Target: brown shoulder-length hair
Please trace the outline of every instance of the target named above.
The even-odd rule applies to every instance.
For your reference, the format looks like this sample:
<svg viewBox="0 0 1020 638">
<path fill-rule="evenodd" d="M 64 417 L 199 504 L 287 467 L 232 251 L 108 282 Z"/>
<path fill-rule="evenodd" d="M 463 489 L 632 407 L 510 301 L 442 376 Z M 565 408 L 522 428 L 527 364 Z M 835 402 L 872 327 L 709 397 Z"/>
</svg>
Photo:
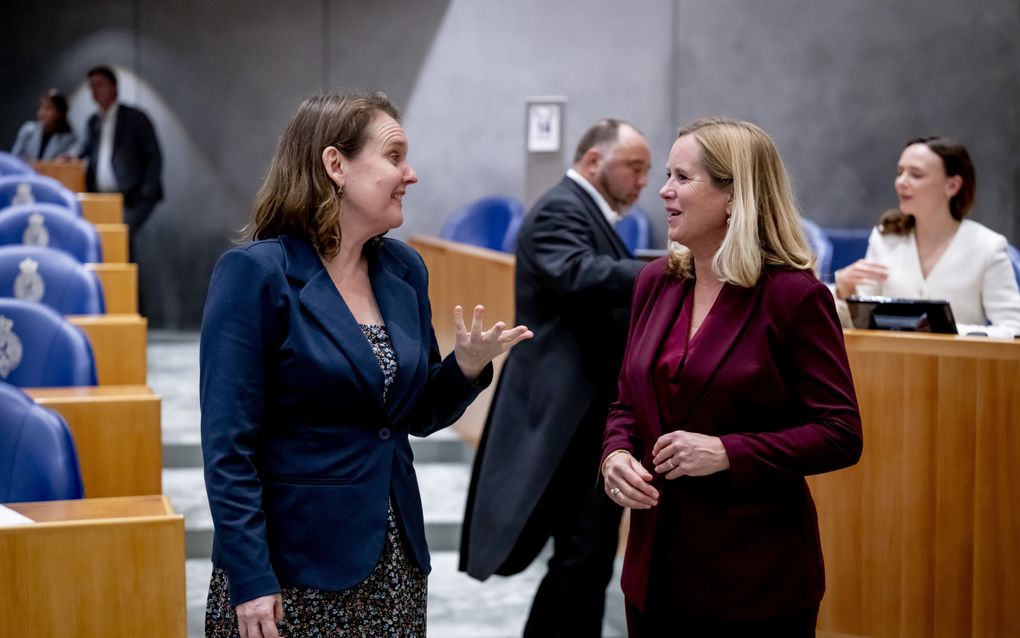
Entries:
<svg viewBox="0 0 1020 638">
<path fill-rule="evenodd" d="M 947 136 L 927 136 L 910 139 L 903 148 L 918 144 L 924 144 L 942 159 L 944 170 L 947 177 L 961 176 L 961 187 L 949 202 L 951 215 L 957 221 L 961 221 L 971 212 L 976 192 L 976 173 L 969 153 L 961 143 Z M 879 230 L 881 234 L 907 235 L 915 225 L 914 216 L 902 213 L 897 208 L 884 212 L 879 221 Z"/>
<path fill-rule="evenodd" d="M 328 175 L 322 160 L 323 150 L 330 146 L 336 147 L 345 157 L 354 158 L 362 151 L 368 140 L 370 124 L 378 113 L 383 113 L 399 121 L 399 113 L 383 93 L 342 95 L 328 94 L 310 97 L 302 103 L 283 134 L 264 181 L 255 198 L 252 222 L 242 231 L 246 237 L 257 240 L 270 238 L 289 233 L 307 238 L 319 254 L 328 259 L 339 253 L 341 242 L 340 218 L 342 211 L 342 192 Z"/>
<path fill-rule="evenodd" d="M 756 284 L 766 266 L 775 265 L 807 270 L 814 266 L 814 258 L 801 227 L 800 217 L 787 172 L 775 143 L 763 129 L 749 122 L 719 117 L 698 119 L 681 129 L 678 136 L 691 135 L 698 143 L 702 163 L 716 188 L 733 187 L 733 196 L 727 230 L 721 246 L 713 258 L 713 268 L 723 281 L 748 289 Z M 694 277 L 693 257 L 685 247 L 673 244 L 666 273 L 676 279 Z"/>
</svg>

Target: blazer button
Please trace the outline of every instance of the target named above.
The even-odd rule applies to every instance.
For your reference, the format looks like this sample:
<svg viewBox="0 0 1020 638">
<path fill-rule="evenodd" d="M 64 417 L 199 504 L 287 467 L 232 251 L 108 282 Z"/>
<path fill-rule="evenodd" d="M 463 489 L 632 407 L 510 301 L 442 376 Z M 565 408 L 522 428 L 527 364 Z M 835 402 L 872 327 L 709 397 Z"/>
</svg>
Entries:
<svg viewBox="0 0 1020 638">
<path fill-rule="evenodd" d="M 391 432 L 389 428 L 384 427 L 379 430 L 378 435 L 381 440 L 386 440 L 390 438 Z"/>
</svg>

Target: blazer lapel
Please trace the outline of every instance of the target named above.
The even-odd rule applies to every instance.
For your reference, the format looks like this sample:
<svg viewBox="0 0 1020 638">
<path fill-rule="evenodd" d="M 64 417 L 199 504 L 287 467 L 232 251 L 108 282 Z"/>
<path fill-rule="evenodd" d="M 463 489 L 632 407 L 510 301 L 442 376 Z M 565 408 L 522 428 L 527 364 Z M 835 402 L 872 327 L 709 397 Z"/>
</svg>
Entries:
<svg viewBox="0 0 1020 638">
<path fill-rule="evenodd" d="M 359 376 L 366 391 L 382 405 L 384 382 L 382 371 L 367 339 L 310 244 L 303 240 L 283 235 L 281 241 L 288 255 L 287 274 L 293 279 L 305 282 L 299 293 L 299 302 L 319 324 L 341 354 L 345 356 Z"/>
<path fill-rule="evenodd" d="M 716 301 L 695 337 L 696 341 L 688 346 L 688 357 L 680 373 L 679 386 L 682 390 L 676 400 L 673 411 L 673 424 L 682 427 L 688 420 L 709 381 L 732 347 L 737 337 L 749 319 L 757 303 L 761 285 L 748 289 L 726 283 L 723 287 Z"/>
<path fill-rule="evenodd" d="M 662 433 L 662 426 L 655 392 L 654 373 L 655 361 L 663 343 L 675 321 L 686 297 L 693 288 L 693 280 L 678 281 L 662 277 L 662 287 L 654 294 L 649 296 L 648 301 L 641 309 L 630 345 L 633 351 L 628 355 L 628 359 L 633 361 L 634 371 L 645 376 L 644 382 L 632 384 L 632 405 L 640 422 L 649 424 L 655 436 Z"/>
<path fill-rule="evenodd" d="M 585 208 L 591 217 L 591 225 L 595 232 L 600 235 L 612 247 L 615 258 L 634 258 L 622 239 L 609 222 L 593 198 L 579 185 L 569 177 L 563 177 L 564 181 L 573 189 L 585 204 Z"/>
<path fill-rule="evenodd" d="M 422 349 L 421 336 L 422 332 L 417 291 L 406 281 L 407 265 L 397 259 L 387 259 L 386 247 L 381 247 L 370 263 L 370 275 L 375 296 L 389 333 L 397 362 L 397 375 L 388 392 L 387 405 L 394 415 L 401 411 L 403 401 L 414 386 L 413 382 L 418 376 L 417 369 L 421 360 Z"/>
</svg>

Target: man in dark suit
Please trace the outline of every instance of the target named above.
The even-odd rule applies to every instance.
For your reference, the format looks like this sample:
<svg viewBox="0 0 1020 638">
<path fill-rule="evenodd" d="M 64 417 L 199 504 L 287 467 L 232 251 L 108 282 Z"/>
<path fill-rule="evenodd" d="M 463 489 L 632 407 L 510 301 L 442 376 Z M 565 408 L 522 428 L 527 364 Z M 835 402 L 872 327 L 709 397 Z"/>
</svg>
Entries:
<svg viewBox="0 0 1020 638">
<path fill-rule="evenodd" d="M 118 103 L 117 78 L 109 67 L 97 66 L 88 71 L 88 80 L 93 97 L 100 110 L 88 119 L 85 143 L 79 153 L 80 158 L 87 159 L 86 186 L 90 192 L 123 192 L 125 222 L 128 226 L 133 253 L 134 238 L 151 214 L 155 206 L 163 197 L 161 178 L 162 166 L 161 149 L 151 122 L 145 113 L 138 109 Z"/>
<path fill-rule="evenodd" d="M 531 563 L 551 536 L 555 550 L 533 603 L 524 636 L 600 636 L 606 587 L 612 575 L 621 511 L 597 486 L 600 447 L 609 405 L 616 395 L 616 383 L 624 348 L 633 282 L 642 264 L 634 259 L 611 226 L 615 216 L 635 202 L 646 183 L 650 160 L 647 141 L 633 126 L 608 118 L 597 123 L 582 137 L 567 175 L 537 201 L 521 226 L 516 253 L 516 321 L 532 328 L 534 339 L 515 348 L 505 363 L 473 469 L 461 545 L 461 569 L 478 579 L 521 572 Z"/>
</svg>

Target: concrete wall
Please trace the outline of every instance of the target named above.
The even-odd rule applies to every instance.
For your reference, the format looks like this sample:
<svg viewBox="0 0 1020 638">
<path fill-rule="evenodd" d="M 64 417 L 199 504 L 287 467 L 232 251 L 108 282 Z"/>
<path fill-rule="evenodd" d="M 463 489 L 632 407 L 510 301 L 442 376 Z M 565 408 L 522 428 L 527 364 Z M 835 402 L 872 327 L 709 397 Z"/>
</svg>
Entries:
<svg viewBox="0 0 1020 638">
<path fill-rule="evenodd" d="M 84 72 L 95 63 L 113 63 L 121 72 L 123 101 L 140 105 L 152 115 L 164 146 L 166 198 L 140 237 L 139 254 L 145 309 L 154 327 L 197 327 L 211 267 L 247 219 L 249 205 L 287 120 L 303 97 L 321 90 L 364 88 L 384 90 L 402 109 L 420 182 L 405 198 L 405 224 L 394 236 L 437 231 L 447 212 L 488 193 L 524 196 L 524 99 L 530 95 L 568 95 L 566 127 L 568 148 L 594 119 L 609 115 L 632 121 L 649 135 L 654 165 L 650 183 L 639 203 L 655 217 L 660 210 L 657 192 L 676 125 L 700 115 L 719 113 L 752 119 L 774 134 L 794 175 L 805 213 L 825 226 L 866 226 L 895 201 L 891 183 L 902 141 L 919 133 L 942 132 L 958 137 L 973 151 L 980 182 L 975 217 L 1020 244 L 1020 154 L 1020 4 L 1015 0 L 985 0 L 979 10 L 951 0 L 648 0 L 641 3 L 467 0 L 322 0 L 284 4 L 260 0 L 195 1 L 99 0 L 86 6 L 67 0 L 42 0 L 7 8 L 0 29 L 0 72 L 6 90 L 0 108 L 0 144 L 10 145 L 21 122 L 34 116 L 35 96 L 53 85 L 72 95 L 72 119 L 80 125 L 93 108 L 84 86 Z M 663 224 L 654 223 L 657 240 L 663 242 Z"/>
</svg>

